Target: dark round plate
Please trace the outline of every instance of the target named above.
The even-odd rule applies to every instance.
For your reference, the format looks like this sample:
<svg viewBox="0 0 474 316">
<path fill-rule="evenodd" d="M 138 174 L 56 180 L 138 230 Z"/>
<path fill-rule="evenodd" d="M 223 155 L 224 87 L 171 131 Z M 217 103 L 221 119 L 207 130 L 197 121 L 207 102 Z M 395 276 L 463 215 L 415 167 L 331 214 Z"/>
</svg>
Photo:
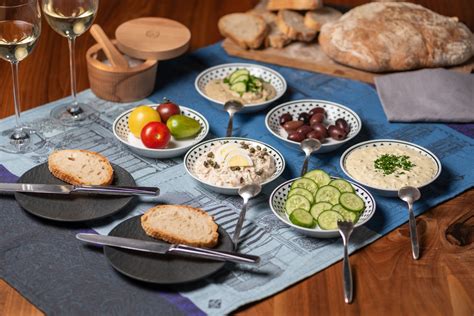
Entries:
<svg viewBox="0 0 474 316">
<path fill-rule="evenodd" d="M 39 217 L 51 220 L 65 222 L 79 222 L 99 219 L 108 216 L 117 212 L 124 208 L 134 198 L 131 196 L 116 196 L 75 194 L 71 195 L 51 194 L 15 193 L 15 198 L 22 208 L 28 212 Z M 18 183 L 49 184 L 66 184 L 51 174 L 46 162 L 33 168 L 26 172 L 18 179 Z M 112 185 L 123 186 L 135 186 L 136 184 L 132 176 L 124 169 L 116 165 L 112 165 L 114 172 L 114 177 Z"/>
<path fill-rule="evenodd" d="M 146 282 L 158 284 L 174 284 L 185 283 L 198 280 L 206 277 L 216 272 L 224 266 L 224 262 L 181 256 L 156 254 L 104 246 L 104 253 L 113 267 L 117 270 L 125 275 L 134 279 Z M 112 236 L 124 237 L 149 241 L 167 244 L 166 242 L 149 237 L 144 231 L 141 226 L 140 219 L 141 215 L 130 218 L 118 225 L 108 234 Z M 219 235 L 219 241 L 217 245 L 214 249 L 228 251 L 232 251 L 233 245 L 230 237 L 225 230 L 219 227 L 218 231 Z"/>
</svg>

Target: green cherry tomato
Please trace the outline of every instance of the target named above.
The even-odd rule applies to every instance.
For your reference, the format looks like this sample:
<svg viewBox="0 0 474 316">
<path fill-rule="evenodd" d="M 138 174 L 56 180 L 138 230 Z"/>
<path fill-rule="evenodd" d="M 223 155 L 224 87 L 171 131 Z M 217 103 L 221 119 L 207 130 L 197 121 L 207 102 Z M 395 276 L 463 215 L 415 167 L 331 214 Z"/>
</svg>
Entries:
<svg viewBox="0 0 474 316">
<path fill-rule="evenodd" d="M 166 124 L 172 135 L 177 139 L 186 138 L 194 136 L 201 130 L 201 126 L 198 121 L 186 116 L 182 115 L 174 115 L 169 117 Z"/>
</svg>

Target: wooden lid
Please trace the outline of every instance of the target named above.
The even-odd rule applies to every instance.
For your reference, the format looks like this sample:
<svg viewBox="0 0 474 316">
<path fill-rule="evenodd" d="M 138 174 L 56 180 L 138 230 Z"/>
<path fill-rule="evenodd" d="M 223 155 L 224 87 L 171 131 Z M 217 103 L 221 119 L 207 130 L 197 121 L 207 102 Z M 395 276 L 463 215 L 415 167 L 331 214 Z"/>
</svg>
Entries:
<svg viewBox="0 0 474 316">
<path fill-rule="evenodd" d="M 133 57 L 148 60 L 146 59 L 164 60 L 176 57 L 186 52 L 189 46 L 191 34 L 188 28 L 182 24 L 176 21 L 164 18 L 150 17 L 146 17 L 128 21 L 120 25 L 116 30 L 115 35 L 118 42 L 118 46 L 121 51 L 126 54 Z"/>
</svg>

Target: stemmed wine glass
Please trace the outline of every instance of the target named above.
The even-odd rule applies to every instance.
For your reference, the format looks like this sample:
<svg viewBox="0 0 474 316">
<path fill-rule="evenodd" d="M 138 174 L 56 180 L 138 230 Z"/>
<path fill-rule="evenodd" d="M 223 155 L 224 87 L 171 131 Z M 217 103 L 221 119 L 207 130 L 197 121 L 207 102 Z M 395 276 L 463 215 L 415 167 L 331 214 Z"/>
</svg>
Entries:
<svg viewBox="0 0 474 316">
<path fill-rule="evenodd" d="M 98 0 L 42 0 L 42 7 L 45 18 L 53 30 L 68 39 L 70 58 L 70 73 L 72 102 L 57 107 L 51 111 L 51 116 L 55 119 L 59 120 L 62 124 L 69 126 L 78 126 L 91 123 L 91 118 L 99 115 L 87 103 L 77 101 L 76 82 L 75 51 L 75 43 L 76 37 L 80 36 L 89 29 L 93 22 L 98 8 Z"/>
<path fill-rule="evenodd" d="M 36 142 L 31 139 L 34 134 L 39 135 L 36 131 L 22 124 L 20 117 L 21 110 L 20 105 L 19 85 L 18 76 L 18 68 L 19 62 L 27 57 L 32 51 L 36 44 L 41 32 L 41 14 L 37 0 L 0 0 L 0 58 L 10 62 L 12 71 L 14 104 L 16 125 L 7 144 L 1 145 L 0 150 L 11 153 L 24 153 L 36 150 L 44 145 L 44 138 L 40 137 L 41 141 Z"/>
</svg>

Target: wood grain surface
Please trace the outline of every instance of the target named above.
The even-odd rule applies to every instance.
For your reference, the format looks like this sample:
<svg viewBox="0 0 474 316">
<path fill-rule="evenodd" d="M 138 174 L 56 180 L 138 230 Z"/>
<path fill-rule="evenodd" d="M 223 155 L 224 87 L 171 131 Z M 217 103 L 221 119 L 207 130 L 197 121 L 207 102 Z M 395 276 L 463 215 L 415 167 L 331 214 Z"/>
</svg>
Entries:
<svg viewBox="0 0 474 316">
<path fill-rule="evenodd" d="M 415 262 L 411 259 L 409 233 L 406 224 L 351 256 L 355 283 L 354 303 L 350 305 L 343 304 L 342 281 L 342 266 L 340 262 L 272 297 L 240 309 L 238 313 L 246 315 L 346 315 L 474 315 L 474 244 L 474 189 L 463 194 L 430 210 L 418 218 L 418 227 L 421 240 L 421 259 Z M 249 10 L 258 0 L 157 0 L 153 1 L 123 0 L 101 0 L 96 23 L 100 24 L 111 38 L 117 26 L 130 19 L 143 16 L 161 16 L 177 20 L 189 27 L 192 33 L 191 50 L 211 44 L 221 39 L 216 26 L 218 18 L 227 13 Z M 23 109 L 31 108 L 70 95 L 67 41 L 52 31 L 43 20 L 42 34 L 34 53 L 20 64 L 20 81 Z M 43 314 L 6 283 L 0 280 L 0 315 L 40 315 Z M 456 15 L 472 29 L 474 28 L 474 0 L 417 0 L 415 1 L 443 14 Z M 0 118 L 13 114 L 10 68 L 6 62 L 0 60 Z M 87 32 L 77 42 L 78 91 L 88 88 L 85 54 L 87 49 L 95 42 Z M 368 1 L 358 0 L 328 0 L 329 3 L 353 6 Z"/>
</svg>

